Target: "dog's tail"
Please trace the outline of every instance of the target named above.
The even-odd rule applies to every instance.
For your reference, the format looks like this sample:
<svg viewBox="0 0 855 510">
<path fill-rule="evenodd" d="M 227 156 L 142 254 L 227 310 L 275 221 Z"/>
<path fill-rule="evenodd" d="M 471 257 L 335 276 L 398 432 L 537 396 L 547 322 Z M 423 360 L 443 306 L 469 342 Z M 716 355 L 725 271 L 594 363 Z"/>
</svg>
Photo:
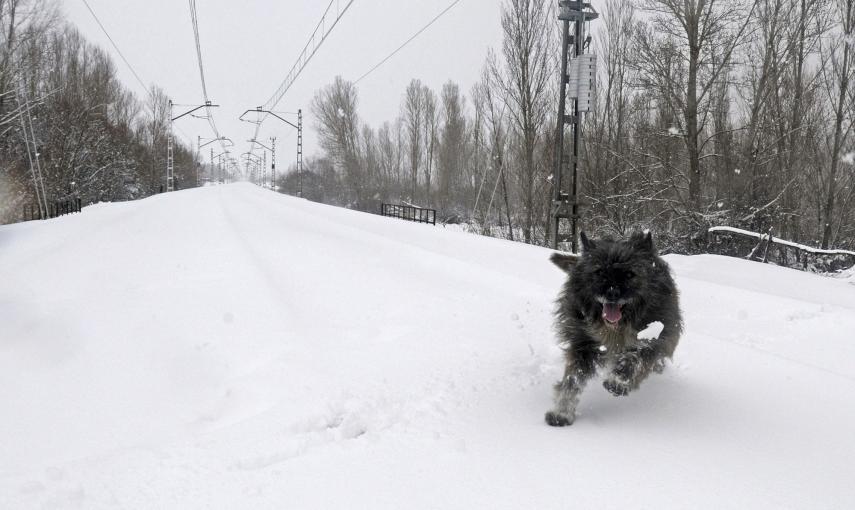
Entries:
<svg viewBox="0 0 855 510">
<path fill-rule="evenodd" d="M 577 263 L 580 258 L 580 255 L 566 252 L 554 252 L 550 257 L 550 261 L 568 274 L 572 271 L 573 266 Z"/>
</svg>

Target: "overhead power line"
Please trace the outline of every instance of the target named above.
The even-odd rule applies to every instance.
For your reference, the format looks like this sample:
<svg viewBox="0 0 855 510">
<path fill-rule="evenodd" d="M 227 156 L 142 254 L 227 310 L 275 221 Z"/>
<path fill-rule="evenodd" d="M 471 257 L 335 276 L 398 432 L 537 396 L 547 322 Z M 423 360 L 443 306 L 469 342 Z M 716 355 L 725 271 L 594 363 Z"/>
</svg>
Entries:
<svg viewBox="0 0 855 510">
<path fill-rule="evenodd" d="M 82 1 L 117 53 L 140 85 L 147 96 L 153 101 L 154 99 L 149 88 L 140 77 L 126 57 L 124 55 L 99 18 L 90 5 L 87 0 Z M 182 133 L 190 144 L 192 147 L 192 138 L 182 131 Z M 154 116 L 154 113 L 149 105 L 145 104 L 144 105 Z"/>
<path fill-rule="evenodd" d="M 288 74 L 279 87 L 264 105 L 264 109 L 269 110 L 273 110 L 311 59 L 352 4 L 354 0 L 347 0 L 343 8 L 340 5 L 342 0 L 331 0 L 312 34 Z M 336 9 L 335 18 L 330 22 L 332 8 L 335 3 Z"/>
<path fill-rule="evenodd" d="M 386 62 L 433 24 L 441 17 L 457 4 L 461 0 L 455 0 L 436 16 L 428 23 L 402 44 L 377 64 L 366 72 L 364 74 L 354 81 L 354 85 L 358 83 Z"/>
<path fill-rule="evenodd" d="M 205 77 L 203 61 L 201 47 L 198 24 L 198 18 L 195 0 L 189 0 L 190 10 L 196 48 L 198 65 L 203 96 L 205 104 L 210 104 L 210 99 L 208 95 Z M 206 117 L 216 139 L 222 138 L 214 120 L 213 114 L 210 107 L 206 107 Z M 221 139 L 220 145 L 224 152 L 226 149 L 225 144 Z"/>
<path fill-rule="evenodd" d="M 123 54 L 87 1 L 87 0 L 82 1 L 87 8 L 120 57 L 129 69 L 147 95 L 150 95 L 150 91 L 143 81 L 136 72 L 133 67 Z"/>
<path fill-rule="evenodd" d="M 194 33 L 196 50 L 198 59 L 198 64 L 204 99 L 205 101 L 209 101 L 204 73 L 204 71 L 199 34 L 197 13 L 195 0 L 189 0 L 192 24 Z"/>
<path fill-rule="evenodd" d="M 281 84 L 264 105 L 262 109 L 272 111 L 281 100 L 326 39 L 355 0 L 331 0 L 296 61 Z M 262 123 L 266 120 L 269 114 L 265 113 L 256 123 L 255 133 L 252 138 L 254 140 L 258 139 Z M 252 143 L 249 152 L 254 152 L 256 144 Z M 340 5 L 345 2 L 344 7 Z"/>
</svg>

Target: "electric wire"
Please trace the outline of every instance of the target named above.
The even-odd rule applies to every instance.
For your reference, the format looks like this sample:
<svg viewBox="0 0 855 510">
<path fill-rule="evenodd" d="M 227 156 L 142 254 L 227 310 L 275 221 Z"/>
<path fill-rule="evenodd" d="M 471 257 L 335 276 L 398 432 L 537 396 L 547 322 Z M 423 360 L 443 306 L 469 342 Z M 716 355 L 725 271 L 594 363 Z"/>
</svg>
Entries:
<svg viewBox="0 0 855 510">
<path fill-rule="evenodd" d="M 355 0 L 348 0 L 343 9 L 340 5 L 340 0 L 330 0 L 330 1 L 322 16 L 297 59 L 286 77 L 274 93 L 265 104 L 266 110 L 273 110 L 308 63 L 329 35 Z M 327 26 L 326 21 L 327 17 L 334 3 L 336 6 L 336 16 L 331 25 Z M 315 41 L 319 30 L 321 31 L 320 40 Z M 307 52 L 314 42 L 310 53 Z"/>
<path fill-rule="evenodd" d="M 330 0 L 328 5 L 297 59 L 282 82 L 277 89 L 264 105 L 264 110 L 273 111 L 306 66 L 353 3 L 355 0 Z M 253 140 L 258 139 L 262 123 L 268 118 L 269 114 L 265 113 L 257 120 Z M 331 13 L 334 3 L 336 7 L 335 17 L 331 23 L 327 23 L 327 16 Z M 251 154 L 255 149 L 255 142 L 250 147 Z M 347 1 L 342 9 L 341 2 Z"/>
<path fill-rule="evenodd" d="M 208 100 L 208 96 L 204 72 L 198 26 L 198 20 L 195 0 L 189 0 L 190 11 L 191 15 L 191 22 L 193 27 L 198 64 L 203 95 L 206 101 Z"/>
<path fill-rule="evenodd" d="M 207 89 L 201 47 L 198 24 L 198 17 L 195 0 L 189 0 L 189 4 L 191 16 L 191 21 L 193 29 L 197 56 L 198 65 L 204 101 L 206 105 L 210 102 Z M 214 134 L 215 139 L 220 139 L 222 138 L 216 124 L 210 107 L 206 106 L 205 110 L 207 120 Z M 223 140 L 220 140 L 221 149 L 225 152 L 226 148 Z"/>
<path fill-rule="evenodd" d="M 84 4 L 94 18 L 96 22 L 108 39 L 111 44 L 143 89 L 147 95 L 151 95 L 149 89 L 126 58 L 119 48 L 89 4 L 87 0 L 83 0 Z"/>
<path fill-rule="evenodd" d="M 90 5 L 87 0 L 82 0 L 87 9 L 90 13 L 117 53 L 140 85 L 147 96 L 154 102 L 155 100 L 151 92 L 134 68 L 122 52 L 103 24 L 100 20 L 95 12 Z M 183 131 L 179 129 L 179 130 L 185 137 L 192 148 L 192 138 Z M 156 114 L 148 104 L 142 104 L 147 108 L 152 115 Z"/>
<path fill-rule="evenodd" d="M 402 44 L 377 64 L 366 72 L 353 82 L 354 86 L 358 83 L 390 59 L 432 25 L 440 18 L 461 1 L 459 0 L 455 0 L 436 16 L 428 23 Z"/>
</svg>

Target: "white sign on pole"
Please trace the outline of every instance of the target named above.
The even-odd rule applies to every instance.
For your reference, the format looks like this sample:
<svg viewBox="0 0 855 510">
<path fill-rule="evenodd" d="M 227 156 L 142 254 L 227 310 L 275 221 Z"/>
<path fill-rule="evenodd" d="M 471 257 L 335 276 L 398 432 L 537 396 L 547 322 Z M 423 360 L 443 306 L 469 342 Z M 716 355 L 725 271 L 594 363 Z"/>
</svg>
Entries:
<svg viewBox="0 0 855 510">
<path fill-rule="evenodd" d="M 596 69 L 596 55 L 592 53 L 586 53 L 578 56 L 569 61 L 568 68 L 568 84 L 567 93 L 568 97 L 578 99 L 578 112 L 588 112 L 590 111 L 595 91 Z"/>
</svg>

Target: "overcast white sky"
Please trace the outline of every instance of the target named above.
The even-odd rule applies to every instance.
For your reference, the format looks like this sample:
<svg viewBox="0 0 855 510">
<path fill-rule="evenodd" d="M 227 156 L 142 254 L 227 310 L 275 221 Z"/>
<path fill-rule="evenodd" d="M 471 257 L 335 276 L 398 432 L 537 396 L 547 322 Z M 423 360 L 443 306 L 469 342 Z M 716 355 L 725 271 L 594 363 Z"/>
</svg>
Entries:
<svg viewBox="0 0 855 510">
<path fill-rule="evenodd" d="M 222 106 L 214 111 L 220 132 L 236 142 L 237 155 L 247 150 L 255 125 L 238 121 L 240 114 L 265 102 L 282 82 L 325 9 L 328 1 L 196 0 L 207 87 L 211 100 Z M 442 84 L 451 78 L 467 93 L 481 71 L 488 46 L 498 47 L 501 41 L 499 0 L 462 0 L 441 19 L 359 85 L 360 116 L 374 127 L 397 116 L 403 91 L 411 78 L 418 78 L 438 92 Z M 354 81 L 450 4 L 452 0 L 411 1 L 356 0 L 276 109 L 288 112 L 303 108 L 305 156 L 318 151 L 309 105 L 316 90 L 332 81 L 337 74 Z M 176 103 L 200 103 L 202 98 L 189 7 L 186 0 L 87 0 L 110 34 L 143 80 L 163 87 Z M 144 94 L 80 0 L 60 0 L 65 16 L 90 39 L 113 55 L 121 80 L 140 96 Z M 297 133 L 286 125 L 271 118 L 263 125 L 261 137 L 277 136 L 277 165 L 283 170 L 292 162 Z M 187 136 L 213 137 L 207 122 L 187 117 L 176 122 Z"/>
</svg>

